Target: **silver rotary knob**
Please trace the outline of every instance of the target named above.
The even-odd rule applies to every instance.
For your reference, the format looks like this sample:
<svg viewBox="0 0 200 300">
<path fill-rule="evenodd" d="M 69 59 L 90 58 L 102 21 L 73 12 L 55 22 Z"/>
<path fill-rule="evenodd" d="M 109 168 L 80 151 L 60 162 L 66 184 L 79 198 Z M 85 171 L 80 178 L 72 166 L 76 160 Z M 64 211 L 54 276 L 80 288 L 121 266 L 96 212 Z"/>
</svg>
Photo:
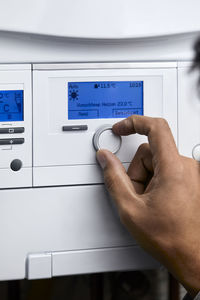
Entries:
<svg viewBox="0 0 200 300">
<path fill-rule="evenodd" d="M 192 155 L 195 160 L 200 162 L 200 144 L 198 144 L 193 148 Z"/>
<path fill-rule="evenodd" d="M 112 129 L 112 125 L 108 124 L 110 125 L 104 125 L 99 128 L 95 133 L 93 137 L 93 145 L 96 151 L 100 150 L 101 149 L 106 149 L 112 152 L 113 153 L 117 153 L 121 146 L 122 141 L 121 136 L 119 136 L 113 133 Z"/>
</svg>

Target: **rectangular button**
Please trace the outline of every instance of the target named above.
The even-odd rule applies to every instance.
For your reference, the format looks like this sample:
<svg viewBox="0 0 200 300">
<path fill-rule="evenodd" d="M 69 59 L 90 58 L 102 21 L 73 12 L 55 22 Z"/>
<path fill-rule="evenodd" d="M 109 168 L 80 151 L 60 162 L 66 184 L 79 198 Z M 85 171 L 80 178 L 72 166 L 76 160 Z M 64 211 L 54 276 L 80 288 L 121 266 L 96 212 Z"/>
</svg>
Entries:
<svg viewBox="0 0 200 300">
<path fill-rule="evenodd" d="M 143 113 L 143 112 L 142 108 L 134 109 L 135 108 L 131 109 L 132 108 L 128 109 L 130 108 L 124 109 L 124 108 L 122 109 L 113 109 L 112 114 L 113 118 L 126 118 L 132 115 L 142 115 Z"/>
<path fill-rule="evenodd" d="M 24 138 L 15 138 L 11 139 L 0 139 L 0 145 L 10 145 L 19 144 L 23 144 L 24 142 Z"/>
<path fill-rule="evenodd" d="M 63 126 L 62 129 L 64 131 L 81 131 L 88 130 L 88 126 L 86 125 L 71 125 L 67 126 Z"/>
<path fill-rule="evenodd" d="M 99 118 L 99 110 L 97 109 L 90 109 L 86 110 L 69 110 L 69 114 L 68 118 L 69 120 L 82 119 L 94 119 Z"/>
<path fill-rule="evenodd" d="M 25 129 L 24 127 L 15 127 L 11 128 L 0 128 L 0 134 L 9 134 L 20 133 L 24 133 Z"/>
</svg>

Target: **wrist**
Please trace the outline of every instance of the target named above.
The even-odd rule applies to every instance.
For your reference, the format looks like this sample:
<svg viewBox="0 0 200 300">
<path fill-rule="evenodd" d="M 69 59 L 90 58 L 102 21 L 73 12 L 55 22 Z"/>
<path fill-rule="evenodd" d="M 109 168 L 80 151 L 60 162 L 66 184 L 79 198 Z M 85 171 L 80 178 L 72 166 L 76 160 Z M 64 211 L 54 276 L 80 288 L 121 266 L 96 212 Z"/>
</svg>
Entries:
<svg viewBox="0 0 200 300">
<path fill-rule="evenodd" d="M 197 247 L 193 247 L 186 244 L 184 245 L 178 245 L 177 247 L 173 246 L 173 250 L 171 249 L 170 248 L 169 253 L 171 253 L 170 260 L 166 260 L 166 266 L 173 275 L 184 287 L 192 299 L 194 299 L 200 291 L 200 255 L 195 251 Z M 182 249 L 181 251 L 179 250 Z"/>
</svg>

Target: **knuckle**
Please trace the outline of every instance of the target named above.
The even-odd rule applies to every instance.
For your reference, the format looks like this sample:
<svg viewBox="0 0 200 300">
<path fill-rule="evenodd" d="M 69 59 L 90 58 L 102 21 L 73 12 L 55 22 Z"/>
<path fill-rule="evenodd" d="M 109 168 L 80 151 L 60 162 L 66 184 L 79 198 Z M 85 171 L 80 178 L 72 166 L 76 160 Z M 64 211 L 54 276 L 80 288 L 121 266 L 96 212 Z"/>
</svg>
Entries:
<svg viewBox="0 0 200 300">
<path fill-rule="evenodd" d="M 138 147 L 138 151 L 141 152 L 147 152 L 145 151 L 149 150 L 149 144 L 147 143 L 143 143 Z"/>
<path fill-rule="evenodd" d="M 149 127 L 149 131 L 153 132 L 157 132 L 159 128 L 159 130 L 169 129 L 169 126 L 167 120 L 163 118 L 154 118 Z"/>
<path fill-rule="evenodd" d="M 159 126 L 163 128 L 164 127 L 169 127 L 167 120 L 163 118 L 157 118 L 157 126 Z"/>
<path fill-rule="evenodd" d="M 124 124 L 128 127 L 130 127 L 134 128 L 135 124 L 134 126 L 135 122 L 135 120 L 134 115 L 129 116 L 128 118 L 124 120 Z"/>
<path fill-rule="evenodd" d="M 174 170 L 175 175 L 176 173 L 176 181 L 182 185 L 183 185 L 184 181 L 187 180 L 188 173 L 188 169 L 186 164 L 185 163 L 181 158 L 179 155 L 179 158 L 177 162 L 176 169 L 177 170 Z"/>
</svg>

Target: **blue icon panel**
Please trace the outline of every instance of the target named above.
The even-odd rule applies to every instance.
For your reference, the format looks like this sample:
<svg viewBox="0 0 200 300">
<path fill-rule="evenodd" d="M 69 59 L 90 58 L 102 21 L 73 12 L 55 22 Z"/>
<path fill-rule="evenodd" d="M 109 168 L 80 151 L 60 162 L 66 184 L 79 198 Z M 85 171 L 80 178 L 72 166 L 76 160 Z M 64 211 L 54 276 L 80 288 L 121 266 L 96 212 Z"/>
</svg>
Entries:
<svg viewBox="0 0 200 300">
<path fill-rule="evenodd" d="M 0 90 L 0 122 L 22 121 L 24 120 L 24 114 L 23 109 L 24 103 L 23 105 L 24 99 L 24 91 L 22 90 Z"/>
<path fill-rule="evenodd" d="M 115 118 L 125 118 L 133 114 L 143 115 L 143 81 L 101 81 L 97 82 L 68 82 L 68 120 L 83 119 L 92 119 Z"/>
</svg>

